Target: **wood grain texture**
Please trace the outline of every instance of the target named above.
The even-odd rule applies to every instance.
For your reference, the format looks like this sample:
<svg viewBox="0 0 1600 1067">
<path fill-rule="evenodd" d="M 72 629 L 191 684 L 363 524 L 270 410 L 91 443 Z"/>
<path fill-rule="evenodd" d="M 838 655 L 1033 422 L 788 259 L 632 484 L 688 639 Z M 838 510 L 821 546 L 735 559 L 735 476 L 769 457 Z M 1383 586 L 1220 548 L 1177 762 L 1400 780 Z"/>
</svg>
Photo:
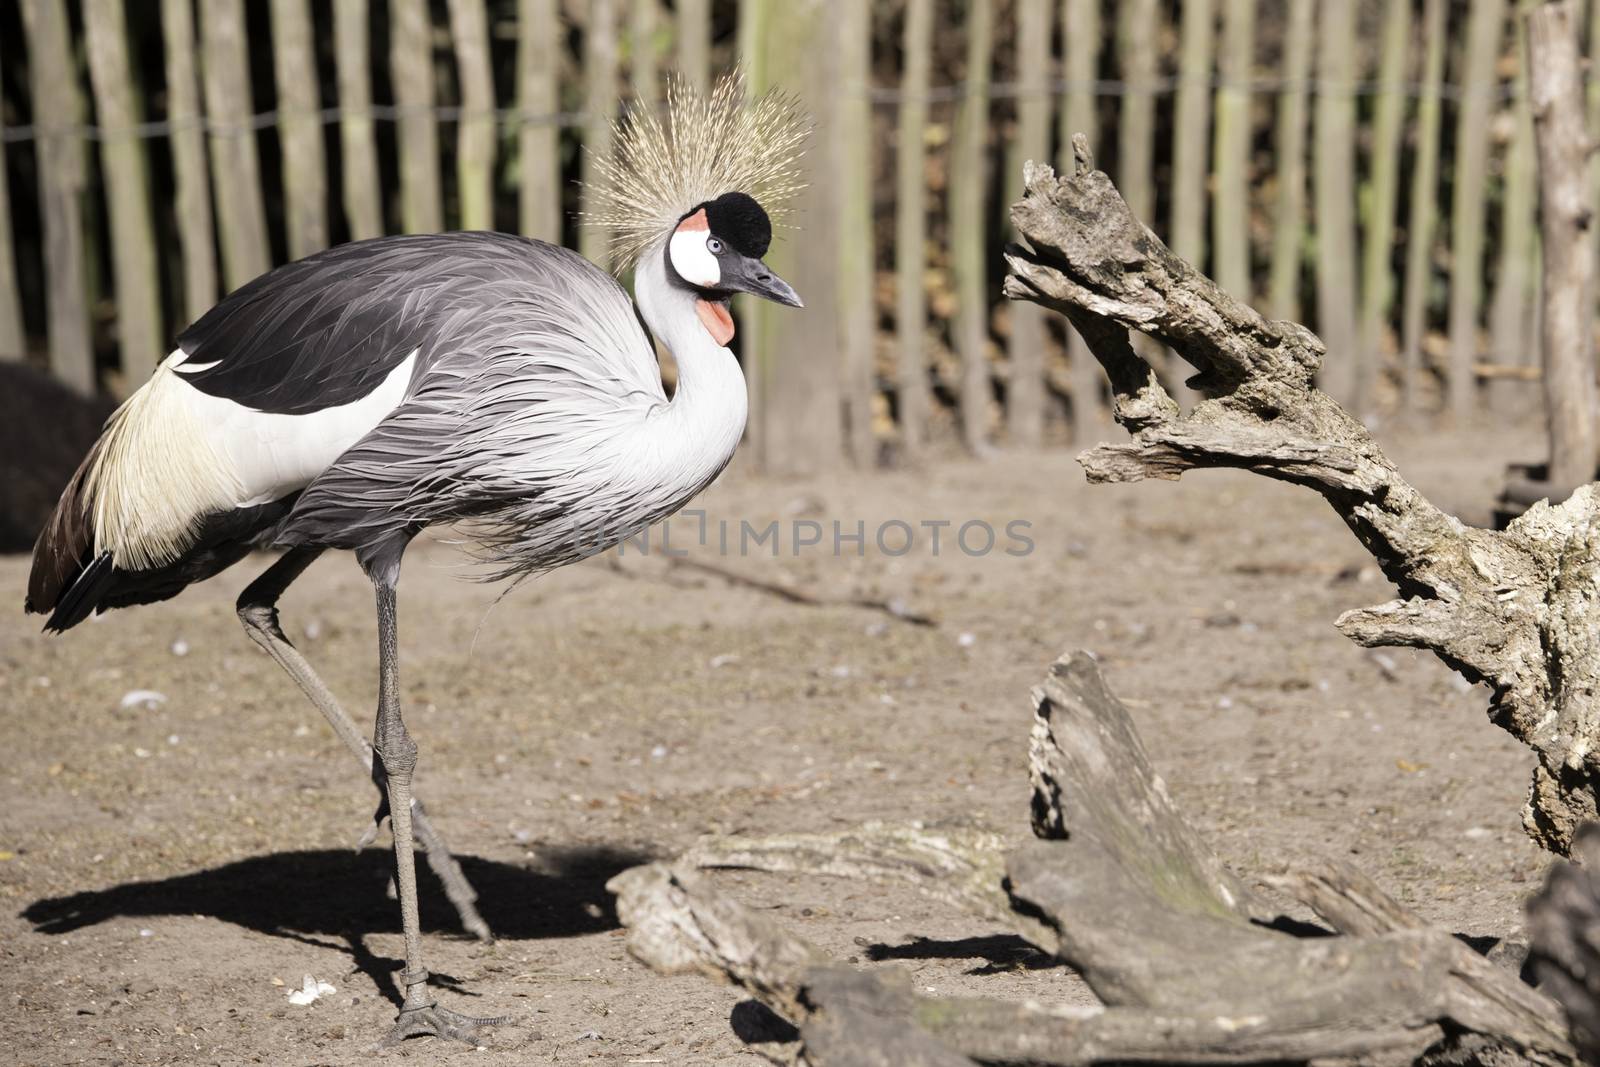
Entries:
<svg viewBox="0 0 1600 1067">
<path fill-rule="evenodd" d="M 1594 259 L 1587 231 L 1595 224 L 1587 186 L 1588 146 L 1582 102 L 1582 77 L 1575 3 L 1566 1 L 1535 6 L 1527 16 L 1529 92 L 1537 144 L 1539 171 L 1539 215 L 1544 274 L 1541 316 L 1545 398 L 1550 447 L 1549 479 L 1557 498 L 1568 488 L 1595 480 L 1600 412 L 1595 386 L 1593 333 Z"/>
<path fill-rule="evenodd" d="M 39 129 L 36 149 L 40 176 L 39 191 L 43 229 L 49 357 L 52 374 L 82 395 L 92 394 L 98 386 L 89 331 L 85 270 L 82 201 L 86 180 L 85 150 L 81 134 L 82 104 L 75 80 L 76 68 L 69 45 L 67 17 L 62 0 L 24 0 L 22 11 L 30 58 L 29 71 L 35 122 Z"/>
<path fill-rule="evenodd" d="M 1365 380 L 1364 354 L 1357 345 L 1356 309 L 1361 301 L 1357 286 L 1355 115 L 1354 93 L 1356 80 L 1355 0 L 1321 0 L 1318 6 L 1316 69 L 1318 81 L 1314 120 L 1313 181 L 1316 263 L 1317 324 L 1331 354 L 1323 368 L 1323 387 L 1337 401 L 1363 413 L 1368 398 L 1358 391 Z"/>
<path fill-rule="evenodd" d="M 488 230 L 494 228 L 495 157 L 497 142 L 497 121 L 489 43 L 488 17 L 484 0 L 449 0 L 450 31 L 455 53 L 462 111 L 457 126 L 457 194 L 460 230 Z"/>
<path fill-rule="evenodd" d="M 124 396 L 144 383 L 166 353 L 158 266 L 148 181 L 145 143 L 134 130 L 143 118 L 135 92 L 135 78 L 130 65 L 126 13 L 122 0 L 87 0 L 84 9 L 90 76 L 101 133 L 100 156 L 110 225 L 111 257 L 116 299 L 116 328 L 120 370 L 117 392 Z"/>
<path fill-rule="evenodd" d="M 1273 215 L 1273 234 L 1267 306 L 1273 318 L 1294 319 L 1300 315 L 1299 292 L 1303 261 L 1305 232 L 1307 83 L 1311 70 L 1314 16 L 1313 0 L 1287 0 L 1287 18 L 1282 72 L 1283 86 L 1278 93 L 1274 134 L 1277 195 Z"/>
<path fill-rule="evenodd" d="M 837 139 L 835 178 L 839 211 L 836 281 L 839 304 L 839 337 L 848 453 L 855 466 L 866 469 L 876 464 L 878 445 L 875 428 L 877 387 L 873 170 L 874 166 L 871 82 L 873 5 L 861 3 L 840 4 L 834 21 L 838 64 L 837 84 L 840 98 L 835 105 L 833 134 Z"/>
<path fill-rule="evenodd" d="M 275 79 L 278 101 L 278 127 L 281 145 L 288 255 L 296 260 L 327 247 L 329 242 L 326 174 L 321 99 L 310 11 L 306 0 L 272 0 L 271 12 Z"/>
<path fill-rule="evenodd" d="M 1596 786 L 1600 781 L 1600 587 L 1592 581 L 1600 536 L 1600 492 L 1586 486 L 1558 506 L 1535 506 L 1503 532 L 1471 528 L 1438 509 L 1404 479 L 1361 423 L 1312 385 L 1324 354 L 1322 342 L 1298 323 L 1264 320 L 1173 254 L 1135 217 L 1080 142 L 1077 169 L 1062 177 L 1035 167 L 1013 217 L 1035 251 L 1010 255 L 1006 295 L 1041 302 L 1068 315 L 1089 340 L 1111 380 L 1118 420 L 1133 435 L 1131 443 L 1101 446 L 1079 457 L 1093 482 L 1174 478 L 1195 467 L 1238 467 L 1313 489 L 1324 496 L 1399 589 L 1403 599 L 1346 613 L 1336 623 L 1347 636 L 1365 646 L 1396 645 L 1430 649 L 1470 681 L 1486 681 L 1492 688 L 1491 719 L 1534 750 L 1538 761 L 1523 824 L 1532 838 L 1556 852 L 1566 850 L 1579 823 L 1596 815 Z M 1129 329 L 1150 333 L 1174 347 L 1199 373 L 1212 397 L 1182 416 L 1149 367 L 1128 345 Z"/>
<path fill-rule="evenodd" d="M 399 145 L 402 229 L 408 233 L 437 232 L 444 228 L 442 208 L 437 120 L 435 116 L 435 77 L 431 20 L 427 0 L 390 0 L 390 69 L 398 115 L 396 125 Z"/>
<path fill-rule="evenodd" d="M 917 457 L 927 442 L 931 397 L 927 351 L 927 296 L 925 282 L 927 255 L 927 94 L 930 76 L 933 23 L 933 0 L 907 0 L 902 33 L 901 103 L 896 134 L 895 270 L 896 274 L 896 376 L 897 418 L 902 450 L 909 459 Z"/>
<path fill-rule="evenodd" d="M 162 23 L 167 85 L 167 116 L 173 127 L 169 140 L 173 161 L 176 218 L 183 276 L 183 323 L 193 323 L 213 305 L 219 296 L 214 222 L 206 155 L 204 126 L 196 61 L 197 54 L 193 9 L 191 0 L 162 0 Z"/>
<path fill-rule="evenodd" d="M 1006 193 L 1008 202 L 1020 194 L 1020 174 L 1025 160 L 1048 160 L 1050 153 L 1051 114 L 1053 98 L 1048 85 L 1055 0 L 1019 0 L 1017 11 L 1017 61 L 1018 69 L 1017 132 L 1010 149 Z M 1039 447 L 1044 437 L 1046 411 L 1046 327 L 1040 308 L 1016 306 L 1010 308 L 1005 403 L 1006 430 L 1009 443 L 1024 447 Z"/>
<path fill-rule="evenodd" d="M 593 161 L 610 155 L 612 143 L 612 125 L 617 116 L 618 100 L 618 11 L 615 0 L 594 0 L 588 6 L 583 38 L 585 89 L 583 144 L 581 162 L 581 180 L 586 191 L 597 178 Z M 605 227 L 586 223 L 579 232 L 579 249 L 586 258 L 603 265 L 608 264 L 610 233 Z"/>
<path fill-rule="evenodd" d="M 1477 381 L 1471 369 L 1479 357 L 1479 333 L 1483 279 L 1484 233 L 1491 112 L 1495 85 L 1494 67 L 1501 50 L 1505 21 L 1503 0 L 1472 0 L 1462 65 L 1455 79 L 1463 86 L 1458 104 L 1452 186 L 1449 309 L 1448 413 L 1461 425 L 1469 421 L 1478 407 Z"/>
<path fill-rule="evenodd" d="M 1058 135 L 1060 157 L 1070 162 L 1072 137 L 1084 133 L 1092 147 L 1099 139 L 1099 98 L 1097 90 L 1103 46 L 1100 4 L 1062 0 L 1061 23 L 1065 44 L 1064 75 L 1067 86 Z M 1099 439 L 1110 422 L 1102 397 L 1101 372 L 1085 341 L 1070 324 L 1066 324 L 1066 336 L 1068 387 L 1072 416 L 1072 442 L 1083 447 Z"/>
<path fill-rule="evenodd" d="M 260 175 L 243 10 L 240 0 L 217 0 L 200 6 L 204 80 L 212 186 L 216 207 L 225 285 L 231 291 L 265 272 L 272 264 Z"/>
<path fill-rule="evenodd" d="M 15 268 L 15 244 L 12 232 L 9 183 L 0 180 L 0 362 L 18 361 L 25 357 L 27 343 Z M 3 136 L 0 137 L 0 175 L 7 174 Z M 4 131 L 4 116 L 0 114 L 0 132 Z"/>
<path fill-rule="evenodd" d="M 1447 1063 L 1474 1052 L 1491 1062 L 1569 1065 L 1577 1060 L 1558 1004 L 1443 931 L 1430 928 L 1363 874 L 1342 863 L 1330 863 L 1269 878 L 1273 887 L 1314 910 L 1339 936 L 1300 936 L 1284 931 L 1278 912 L 1223 866 L 1181 813 L 1149 758 L 1128 711 L 1107 686 L 1092 655 L 1079 651 L 1058 659 L 1034 692 L 1029 754 L 1035 841 L 1008 852 L 1001 836 L 971 830 L 870 825 L 842 833 L 707 839 L 679 862 L 633 868 L 610 881 L 634 957 L 664 974 L 695 972 L 738 985 L 798 1028 L 793 1040 L 760 1050 L 775 1062 L 817 1065 L 1078 1065 L 1120 1063 L 1258 1063 L 1430 1056 Z M 842 967 L 771 919 L 728 898 L 694 863 L 905 884 L 973 913 L 984 924 L 1005 923 L 1076 968 L 1102 1003 L 1091 1007 L 921 995 L 904 974 Z M 1551 940 L 1553 958 L 1573 959 L 1571 938 Z"/>
<path fill-rule="evenodd" d="M 562 33 L 556 0 L 518 0 L 517 100 L 521 116 L 518 127 L 519 227 L 521 234 L 557 243 L 562 242 L 562 208 L 559 129 L 555 121 L 560 110 L 559 91 Z"/>
<path fill-rule="evenodd" d="M 987 144 L 991 128 L 990 87 L 994 32 L 993 0 L 974 0 L 968 5 L 965 26 L 965 92 L 959 101 L 949 155 L 948 216 L 956 301 L 955 344 L 961 364 L 959 403 L 962 440 L 969 454 L 984 456 L 990 451 L 993 417 L 992 372 L 989 353 L 989 312 L 985 250 L 984 202 L 989 176 Z"/>
<path fill-rule="evenodd" d="M 1418 387 L 1422 369 L 1421 351 L 1437 235 L 1440 138 L 1442 112 L 1441 97 L 1446 44 L 1444 32 L 1445 0 L 1424 0 L 1421 30 L 1424 54 L 1417 109 L 1414 161 L 1411 178 L 1404 273 L 1401 324 L 1400 389 L 1400 411 L 1403 416 L 1415 415 L 1418 405 Z"/>
<path fill-rule="evenodd" d="M 340 112 L 341 194 L 346 223 L 352 240 L 362 240 L 382 235 L 385 228 L 372 110 L 372 74 L 368 32 L 370 12 L 368 0 L 336 0 L 334 7 L 334 39 Z"/>
</svg>

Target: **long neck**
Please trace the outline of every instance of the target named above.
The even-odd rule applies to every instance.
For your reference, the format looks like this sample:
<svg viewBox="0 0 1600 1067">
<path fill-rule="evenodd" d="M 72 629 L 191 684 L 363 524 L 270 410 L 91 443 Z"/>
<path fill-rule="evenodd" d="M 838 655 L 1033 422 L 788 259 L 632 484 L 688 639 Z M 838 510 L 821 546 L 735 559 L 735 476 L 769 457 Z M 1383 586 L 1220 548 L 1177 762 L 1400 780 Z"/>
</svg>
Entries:
<svg viewBox="0 0 1600 1067">
<path fill-rule="evenodd" d="M 666 277 L 663 249 L 659 246 L 644 254 L 635 273 L 635 297 L 647 326 L 671 352 L 679 369 L 675 396 L 659 420 L 663 436 L 662 446 L 676 453 L 681 462 L 691 466 L 714 465 L 707 478 L 717 473 L 732 455 L 744 431 L 748 408 L 747 386 L 737 361 L 728 349 L 718 345 L 697 316 L 695 293 L 675 285 Z"/>
</svg>

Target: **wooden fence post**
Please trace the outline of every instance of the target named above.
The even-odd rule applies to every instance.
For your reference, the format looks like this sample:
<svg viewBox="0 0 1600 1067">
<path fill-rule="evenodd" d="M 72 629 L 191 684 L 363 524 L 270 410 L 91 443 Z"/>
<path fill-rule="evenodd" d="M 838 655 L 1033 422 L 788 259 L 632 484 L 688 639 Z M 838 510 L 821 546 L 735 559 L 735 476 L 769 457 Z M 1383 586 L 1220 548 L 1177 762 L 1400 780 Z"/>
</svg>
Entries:
<svg viewBox="0 0 1600 1067">
<path fill-rule="evenodd" d="M 1154 221 L 1153 160 L 1155 99 L 1157 88 L 1157 50 L 1150 45 L 1161 18 L 1157 0 L 1118 0 L 1117 54 L 1124 90 L 1119 102 L 1117 167 L 1117 184 L 1134 216 L 1150 222 Z"/>
<path fill-rule="evenodd" d="M 776 86 L 796 96 L 815 122 L 817 133 L 805 162 L 810 184 L 794 202 L 791 217 L 800 230 L 777 235 L 767 258 L 778 274 L 789 281 L 808 305 L 805 311 L 772 306 L 755 319 L 759 335 L 754 340 L 761 367 L 763 460 L 768 470 L 781 475 L 813 474 L 839 467 L 844 457 L 842 362 L 838 347 L 840 306 L 835 257 L 814 251 L 836 248 L 840 232 L 840 196 L 834 176 L 838 173 L 837 82 L 840 67 L 834 25 L 846 0 L 789 0 L 781 4 L 764 4 L 764 30 L 750 56 L 754 93 Z"/>
<path fill-rule="evenodd" d="M 926 292 L 925 287 L 927 227 L 926 210 L 926 136 L 933 22 L 932 0 L 907 0 L 902 42 L 901 100 L 897 128 L 896 167 L 896 343 L 898 352 L 896 392 L 901 445 L 908 458 L 917 457 L 927 440 L 930 397 L 926 351 Z"/>
<path fill-rule="evenodd" d="M 659 15 L 659 0 L 633 0 L 629 34 L 629 52 L 633 101 L 636 106 L 654 107 L 658 98 L 659 69 L 656 39 Z"/>
<path fill-rule="evenodd" d="M 970 0 L 966 26 L 965 94 L 959 102 L 950 152 L 949 204 L 948 211 L 957 306 L 955 336 L 961 362 L 960 415 L 963 442 L 970 454 L 983 455 L 988 451 L 992 394 L 988 341 L 989 308 L 985 259 L 984 199 L 988 176 L 986 145 L 990 128 L 990 67 L 993 56 L 993 0 Z"/>
<path fill-rule="evenodd" d="M 272 43 L 278 102 L 278 125 L 281 147 L 288 258 L 298 259 L 327 247 L 329 241 L 326 208 L 327 189 L 320 84 L 312 38 L 311 16 L 305 0 L 273 0 L 271 8 Z"/>
<path fill-rule="evenodd" d="M 1590 65 L 1591 76 L 1587 80 L 1587 100 L 1588 130 L 1593 144 L 1600 145 L 1600 77 L 1592 76 L 1600 66 L 1600 0 L 1588 0 L 1588 30 L 1587 55 Z M 1590 158 L 1592 198 L 1597 223 L 1590 228 L 1591 241 L 1595 244 L 1597 256 L 1600 256 L 1600 152 L 1594 152 Z"/>
<path fill-rule="evenodd" d="M 676 9 L 676 43 L 679 74 L 688 80 L 691 86 L 703 93 L 710 90 L 710 41 L 711 33 L 710 0 L 679 0 Z"/>
<path fill-rule="evenodd" d="M 1017 46 L 1018 54 L 1017 134 L 1008 158 L 1003 207 L 1005 232 L 1010 233 L 1009 206 L 1023 195 L 1022 171 L 1025 160 L 1046 161 L 1049 155 L 1051 105 L 1053 97 L 1048 86 L 1054 0 L 1018 0 Z M 1018 302 L 1009 305 L 1008 370 L 1005 411 L 1008 442 L 1023 447 L 1037 447 L 1043 441 L 1045 420 L 1047 336 L 1042 307 Z"/>
<path fill-rule="evenodd" d="M 449 0 L 450 26 L 458 69 L 461 113 L 457 128 L 457 158 L 459 225 L 463 230 L 490 230 L 494 228 L 494 164 L 497 139 L 497 121 L 492 73 L 489 52 L 489 30 L 484 0 Z"/>
<path fill-rule="evenodd" d="M 435 77 L 432 42 L 432 28 L 427 0 L 389 0 L 391 20 L 391 75 L 398 112 L 397 127 L 399 146 L 403 230 L 408 233 L 437 232 L 443 228 L 439 167 L 438 129 L 435 113 Z"/>
<path fill-rule="evenodd" d="M 1359 303 L 1356 273 L 1354 103 L 1355 75 L 1355 0 L 1321 0 L 1317 44 L 1318 91 L 1315 118 L 1313 191 L 1316 229 L 1317 326 L 1328 352 L 1322 369 L 1323 389 L 1357 415 L 1363 413 L 1367 398 L 1357 393 L 1364 355 L 1357 346 L 1354 309 Z"/>
<path fill-rule="evenodd" d="M 617 80 L 618 53 L 617 46 L 617 11 L 615 0 L 593 0 L 587 7 L 587 22 L 584 28 L 585 116 L 580 170 L 584 188 L 584 211 L 588 210 L 589 190 L 596 179 L 595 161 L 610 155 L 612 140 L 612 124 L 616 117 L 618 99 Z M 604 266 L 609 263 L 609 230 L 593 224 L 580 227 L 579 250 L 585 257 Z"/>
<path fill-rule="evenodd" d="M 26 335 L 15 269 L 15 247 L 12 234 L 8 181 L 0 180 L 0 362 L 23 360 L 26 353 Z M 0 136 L 0 176 L 7 174 L 4 147 L 4 137 Z M 4 132 L 4 116 L 0 113 L 0 135 Z"/>
<path fill-rule="evenodd" d="M 334 6 L 336 59 L 340 113 L 342 201 L 351 239 L 360 240 L 381 236 L 385 229 L 382 192 L 379 176 L 372 111 L 368 0 L 337 0 Z"/>
<path fill-rule="evenodd" d="M 1527 16 L 1529 87 L 1536 130 L 1539 162 L 1541 235 L 1545 279 L 1542 314 L 1544 377 L 1550 445 L 1549 483 L 1562 492 L 1594 480 L 1597 460 L 1597 405 L 1593 351 L 1593 249 L 1586 231 L 1593 224 L 1588 183 L 1588 140 L 1581 101 L 1582 79 L 1574 5 L 1565 2 L 1536 4 Z"/>
<path fill-rule="evenodd" d="M 1278 190 L 1274 216 L 1268 302 L 1269 314 L 1276 319 L 1298 319 L 1305 216 L 1305 163 L 1307 100 L 1307 83 L 1311 72 L 1314 14 L 1313 0 L 1289 0 L 1283 68 L 1283 85 L 1277 101 L 1275 141 Z"/>
<path fill-rule="evenodd" d="M 1072 136 L 1077 133 L 1086 134 L 1092 146 L 1099 141 L 1097 81 L 1102 44 L 1100 3 L 1062 0 L 1061 15 L 1066 52 L 1064 70 L 1067 89 L 1060 125 L 1058 170 L 1065 173 L 1072 164 Z M 1068 322 L 1065 327 L 1073 442 L 1082 446 L 1097 440 L 1106 423 L 1101 396 L 1101 369 L 1080 334 Z"/>
<path fill-rule="evenodd" d="M 1354 393 L 1370 403 L 1380 364 L 1381 333 L 1392 307 L 1394 230 L 1402 149 L 1401 137 L 1407 98 L 1406 86 L 1407 58 L 1411 41 L 1411 11 L 1409 2 L 1388 5 L 1383 25 L 1377 77 L 1378 100 L 1372 131 L 1371 189 L 1364 237 L 1358 346 L 1361 353 Z"/>
<path fill-rule="evenodd" d="M 167 90 L 167 118 L 172 127 L 169 138 L 173 161 L 176 215 L 184 288 L 183 316 L 185 324 L 194 322 L 216 302 L 218 286 L 215 235 L 196 62 L 197 53 L 192 0 L 162 0 L 162 18 Z"/>
<path fill-rule="evenodd" d="M 1489 150 L 1489 117 L 1497 84 L 1494 72 L 1505 26 L 1503 0 L 1472 0 L 1463 65 L 1456 80 L 1462 87 L 1457 114 L 1451 232 L 1451 275 L 1449 313 L 1449 358 L 1448 411 L 1458 426 L 1468 422 L 1476 408 L 1479 313 L 1482 288 L 1487 155 Z"/>
<path fill-rule="evenodd" d="M 1417 406 L 1417 380 L 1421 371 L 1421 351 L 1438 216 L 1434 200 L 1438 193 L 1439 136 L 1441 125 L 1441 89 L 1445 61 L 1444 0 L 1425 0 L 1422 28 L 1425 51 L 1416 139 L 1417 152 L 1412 173 L 1410 221 L 1408 227 L 1402 318 L 1401 386 L 1400 409 L 1403 415 L 1413 414 Z"/>
<path fill-rule="evenodd" d="M 122 0 L 86 0 L 84 16 L 91 80 L 102 137 L 100 151 L 109 216 L 120 358 L 119 394 L 125 395 L 145 382 L 165 353 L 158 270 L 144 145 L 135 128 L 142 119 L 135 98 L 128 51 L 126 14 Z"/>
<path fill-rule="evenodd" d="M 560 110 L 559 82 L 562 30 L 556 0 L 519 0 L 518 13 L 517 95 L 520 114 L 518 123 L 519 227 L 522 234 L 559 244 L 562 239 L 562 217 L 558 114 Z"/>
<path fill-rule="evenodd" d="M 1204 270 L 1207 160 L 1206 148 L 1209 143 L 1211 88 L 1213 68 L 1214 13 L 1212 0 L 1185 0 L 1181 10 L 1179 62 L 1174 117 L 1169 245 L 1175 253 Z"/>
<path fill-rule="evenodd" d="M 241 0 L 210 0 L 201 6 L 206 107 L 208 115 L 212 186 L 217 206 L 226 288 L 233 290 L 265 272 L 271 263 L 261 186 Z"/>
<path fill-rule="evenodd" d="M 840 303 L 839 340 L 843 371 L 847 443 L 849 453 L 856 466 L 869 469 L 876 461 L 877 445 L 874 429 L 874 402 L 876 395 L 876 341 L 875 258 L 873 236 L 873 175 L 871 83 L 872 4 L 847 1 L 836 6 L 834 18 L 839 67 L 835 82 L 839 97 L 833 108 L 839 212 L 837 288 Z"/>
<path fill-rule="evenodd" d="M 1490 362 L 1503 365 L 1538 365 L 1534 312 L 1538 290 L 1537 203 L 1534 122 L 1530 106 L 1527 63 L 1528 52 L 1524 16 L 1536 5 L 1530 0 L 1521 0 L 1513 6 L 1517 65 L 1510 108 L 1513 126 L 1503 166 L 1502 221 L 1500 231 L 1498 264 L 1489 309 Z M 1527 395 L 1526 383 L 1499 376 L 1489 379 L 1485 389 L 1490 409 L 1510 415 Z"/>
<path fill-rule="evenodd" d="M 1239 300 L 1250 302 L 1253 296 L 1249 226 L 1250 183 L 1249 170 L 1252 136 L 1252 122 L 1256 0 L 1225 0 L 1219 64 L 1221 83 L 1215 92 L 1215 194 L 1212 220 L 1214 275 L 1220 285 Z"/>
<path fill-rule="evenodd" d="M 750 398 L 750 409 L 746 431 L 746 447 L 759 469 L 767 469 L 777 460 L 769 454 L 769 386 L 773 378 L 771 370 L 772 347 L 767 341 L 769 310 L 777 310 L 758 298 L 741 294 L 733 304 L 738 321 L 738 351 Z M 767 39 L 768 18 L 774 6 L 763 0 L 739 0 L 735 53 L 745 72 L 747 98 L 753 98 L 769 81 L 769 61 L 764 45 Z M 808 174 L 820 173 L 814 153 L 808 164 Z M 811 300 L 810 294 L 804 294 L 804 299 Z"/>
<path fill-rule="evenodd" d="M 69 44 L 66 13 L 62 0 L 24 0 L 22 9 L 30 59 L 30 81 L 37 132 L 40 208 L 43 220 L 50 363 L 54 376 L 82 394 L 93 394 L 97 385 L 89 328 L 85 287 L 84 240 L 81 202 L 85 181 L 85 152 L 83 144 L 81 104 L 74 77 L 77 68 Z"/>
</svg>

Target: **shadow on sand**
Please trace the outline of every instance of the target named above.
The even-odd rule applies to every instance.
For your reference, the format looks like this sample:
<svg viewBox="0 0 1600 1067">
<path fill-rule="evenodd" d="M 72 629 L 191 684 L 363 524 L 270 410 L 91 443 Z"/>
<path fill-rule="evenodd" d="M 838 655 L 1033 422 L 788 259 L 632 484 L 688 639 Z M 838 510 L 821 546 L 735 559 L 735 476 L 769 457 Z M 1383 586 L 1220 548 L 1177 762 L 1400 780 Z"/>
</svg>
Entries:
<svg viewBox="0 0 1600 1067">
<path fill-rule="evenodd" d="M 346 850 L 292 851 L 260 856 L 193 873 L 36 900 L 20 914 L 42 934 L 60 934 L 119 917 L 204 915 L 273 935 L 335 935 L 344 938 L 399 931 L 398 906 L 385 894 L 393 861 L 388 849 L 370 848 L 357 853 Z M 642 853 L 605 846 L 543 850 L 538 865 L 521 866 L 470 856 L 457 857 L 478 895 L 480 912 L 498 937 L 516 940 L 576 936 L 614 928 L 618 924 L 605 882 L 619 871 L 651 859 Z M 417 863 L 422 927 L 425 933 L 464 934 L 454 912 L 425 863 Z"/>
</svg>

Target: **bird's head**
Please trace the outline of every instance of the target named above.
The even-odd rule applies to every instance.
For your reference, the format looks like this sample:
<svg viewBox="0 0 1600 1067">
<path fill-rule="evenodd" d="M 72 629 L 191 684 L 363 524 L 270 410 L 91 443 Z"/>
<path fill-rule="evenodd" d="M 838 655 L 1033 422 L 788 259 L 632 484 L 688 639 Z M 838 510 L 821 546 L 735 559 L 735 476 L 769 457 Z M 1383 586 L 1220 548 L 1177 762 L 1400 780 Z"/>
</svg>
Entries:
<svg viewBox="0 0 1600 1067">
<path fill-rule="evenodd" d="M 772 228 L 768 214 L 752 196 L 741 192 L 730 192 L 699 205 L 680 219 L 663 249 L 667 276 L 673 284 L 693 290 L 699 299 L 699 314 L 709 332 L 723 346 L 732 338 L 733 328 L 726 304 L 733 294 L 743 292 L 792 307 L 805 306 L 795 290 L 762 261 L 771 242 Z"/>
<path fill-rule="evenodd" d="M 597 208 L 584 221 L 610 230 L 615 265 L 623 269 L 660 250 L 669 284 L 695 292 L 698 315 L 721 345 L 733 335 L 727 304 L 733 294 L 744 292 L 793 307 L 804 306 L 796 292 L 762 261 L 773 238 L 773 217 L 781 217 L 786 202 L 803 187 L 799 163 L 811 126 L 793 99 L 773 92 L 748 101 L 742 76 L 735 72 L 722 78 L 709 96 L 699 94 L 680 78 L 671 84 L 664 116 L 651 109 L 637 109 L 615 129 L 612 156 L 595 159 L 599 178 L 591 184 Z"/>
</svg>

